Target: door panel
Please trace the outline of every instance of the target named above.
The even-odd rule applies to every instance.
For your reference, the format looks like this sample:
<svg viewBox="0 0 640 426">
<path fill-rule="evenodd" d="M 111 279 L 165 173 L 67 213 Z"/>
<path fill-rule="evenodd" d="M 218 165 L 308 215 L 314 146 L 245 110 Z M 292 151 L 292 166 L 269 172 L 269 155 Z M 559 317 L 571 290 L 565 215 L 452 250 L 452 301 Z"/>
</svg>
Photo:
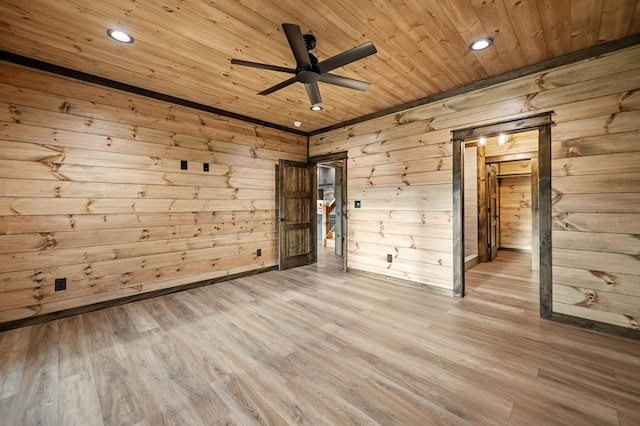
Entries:
<svg viewBox="0 0 640 426">
<path fill-rule="evenodd" d="M 487 164 L 487 186 L 489 226 L 488 234 L 489 256 L 489 261 L 493 260 L 497 257 L 497 253 L 499 245 L 499 200 L 498 195 L 497 166 L 494 164 Z"/>
<path fill-rule="evenodd" d="M 314 194 L 315 183 L 313 167 L 308 164 L 284 160 L 280 160 L 278 170 L 278 204 L 279 258 L 279 269 L 282 270 L 314 263 L 315 259 L 316 217 Z"/>
<path fill-rule="evenodd" d="M 335 200 L 336 204 L 335 209 L 335 254 L 339 256 L 343 256 L 343 247 L 344 237 L 343 226 L 344 208 L 345 206 L 343 200 L 343 168 L 339 167 L 335 167 Z"/>
</svg>

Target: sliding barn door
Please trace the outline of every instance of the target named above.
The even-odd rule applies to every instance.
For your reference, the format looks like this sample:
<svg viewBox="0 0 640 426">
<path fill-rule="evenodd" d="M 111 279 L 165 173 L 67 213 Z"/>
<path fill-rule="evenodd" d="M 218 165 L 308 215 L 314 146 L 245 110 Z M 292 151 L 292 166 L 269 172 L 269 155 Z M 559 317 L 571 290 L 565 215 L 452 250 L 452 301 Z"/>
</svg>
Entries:
<svg viewBox="0 0 640 426">
<path fill-rule="evenodd" d="M 308 164 L 284 160 L 280 160 L 278 170 L 278 194 L 279 246 L 279 268 L 282 270 L 309 264 L 315 263 L 316 237 L 316 213 L 314 192 L 315 182 L 314 167 Z"/>
</svg>

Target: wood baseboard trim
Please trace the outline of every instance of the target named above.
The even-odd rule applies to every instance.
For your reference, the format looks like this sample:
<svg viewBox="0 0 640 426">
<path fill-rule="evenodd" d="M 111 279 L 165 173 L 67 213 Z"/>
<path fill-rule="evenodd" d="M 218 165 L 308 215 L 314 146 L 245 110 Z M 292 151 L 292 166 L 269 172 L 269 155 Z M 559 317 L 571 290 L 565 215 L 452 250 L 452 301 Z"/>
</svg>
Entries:
<svg viewBox="0 0 640 426">
<path fill-rule="evenodd" d="M 476 266 L 480 263 L 479 259 L 480 258 L 476 255 L 466 260 L 465 259 L 464 269 L 465 267 L 465 272 L 471 269 Z"/>
<path fill-rule="evenodd" d="M 529 249 L 511 248 L 505 247 L 500 247 L 499 250 L 506 251 L 508 251 L 531 255 L 533 250 Z"/>
<path fill-rule="evenodd" d="M 640 329 L 628 328 L 592 320 L 590 320 L 560 313 L 552 312 L 551 315 L 550 320 L 556 322 L 600 332 L 616 336 L 640 340 Z"/>
<path fill-rule="evenodd" d="M 10 321 L 4 323 L 0 323 L 0 332 L 33 325 L 55 320 L 112 307 L 118 306 L 137 301 L 147 299 L 214 284 L 254 275 L 275 270 L 277 270 L 278 266 L 274 266 L 215 278 L 148 292 L 89 305 L 72 308 L 61 311 Z"/>
</svg>

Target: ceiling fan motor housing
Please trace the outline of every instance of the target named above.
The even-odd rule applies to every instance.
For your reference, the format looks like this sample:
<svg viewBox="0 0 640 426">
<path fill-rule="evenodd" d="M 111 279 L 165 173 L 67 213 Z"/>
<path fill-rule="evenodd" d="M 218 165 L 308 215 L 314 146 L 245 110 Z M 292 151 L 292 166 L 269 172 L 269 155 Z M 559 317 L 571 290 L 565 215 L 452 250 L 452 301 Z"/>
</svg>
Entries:
<svg viewBox="0 0 640 426">
<path fill-rule="evenodd" d="M 307 51 L 313 50 L 316 46 L 316 37 L 311 34 L 304 34 L 303 37 L 304 41 Z"/>
<path fill-rule="evenodd" d="M 319 82 L 320 75 L 319 71 L 316 66 L 319 60 L 312 54 L 309 51 L 316 47 L 316 37 L 311 34 L 303 34 L 303 38 L 307 52 L 308 52 L 310 61 L 311 65 L 311 69 L 307 66 L 300 66 L 296 69 L 296 73 L 295 77 L 297 81 L 307 84 Z"/>
<path fill-rule="evenodd" d="M 302 69 L 298 71 L 297 70 L 295 77 L 297 81 L 307 84 L 314 83 L 319 81 L 320 75 L 319 73 L 313 70 L 306 70 Z"/>
</svg>

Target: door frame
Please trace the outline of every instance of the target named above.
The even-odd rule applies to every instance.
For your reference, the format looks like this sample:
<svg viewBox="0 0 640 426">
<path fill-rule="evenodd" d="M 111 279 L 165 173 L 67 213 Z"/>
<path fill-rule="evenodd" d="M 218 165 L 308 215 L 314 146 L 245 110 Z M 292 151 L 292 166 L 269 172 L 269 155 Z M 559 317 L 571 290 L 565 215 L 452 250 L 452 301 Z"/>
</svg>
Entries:
<svg viewBox="0 0 640 426">
<path fill-rule="evenodd" d="M 342 210 L 341 215 L 342 219 L 342 234 L 343 244 L 342 248 L 343 254 L 343 270 L 346 271 L 348 262 L 348 247 L 347 210 L 347 202 L 348 198 L 347 191 L 347 163 L 348 155 L 347 151 L 340 152 L 317 156 L 308 158 L 308 163 L 314 165 L 314 176 L 317 175 L 318 164 L 330 162 L 342 162 Z M 313 201 L 313 209 L 316 210 L 317 206 L 317 190 L 314 190 Z M 318 186 L 314 183 L 314 189 Z M 318 245 L 316 243 L 316 251 Z M 316 260 L 317 258 L 317 251 L 316 253 Z"/>
<path fill-rule="evenodd" d="M 487 261 L 493 261 L 497 256 L 498 247 L 500 246 L 500 197 L 498 181 L 497 163 L 485 163 L 485 183 L 487 186 L 485 203 L 481 205 L 487 208 L 487 222 L 485 226 L 487 229 L 487 241 L 479 244 L 487 244 L 488 248 L 487 252 L 488 256 Z M 481 227 L 483 224 L 479 224 Z"/>
<path fill-rule="evenodd" d="M 488 137 L 502 134 L 519 133 L 525 131 L 538 129 L 538 137 L 537 175 L 533 179 L 537 184 L 536 191 L 532 191 L 532 197 L 536 199 L 538 204 L 537 212 L 532 210 L 532 220 L 538 227 L 537 238 L 532 234 L 532 240 L 537 240 L 539 251 L 539 268 L 540 316 L 547 319 L 552 317 L 552 259 L 551 230 L 552 226 L 551 207 L 551 127 L 554 123 L 551 119 L 553 112 L 545 112 L 521 118 L 467 128 L 452 130 L 453 171 L 453 294 L 457 297 L 464 297 L 465 292 L 464 243 L 464 143 L 484 136 Z"/>
</svg>

